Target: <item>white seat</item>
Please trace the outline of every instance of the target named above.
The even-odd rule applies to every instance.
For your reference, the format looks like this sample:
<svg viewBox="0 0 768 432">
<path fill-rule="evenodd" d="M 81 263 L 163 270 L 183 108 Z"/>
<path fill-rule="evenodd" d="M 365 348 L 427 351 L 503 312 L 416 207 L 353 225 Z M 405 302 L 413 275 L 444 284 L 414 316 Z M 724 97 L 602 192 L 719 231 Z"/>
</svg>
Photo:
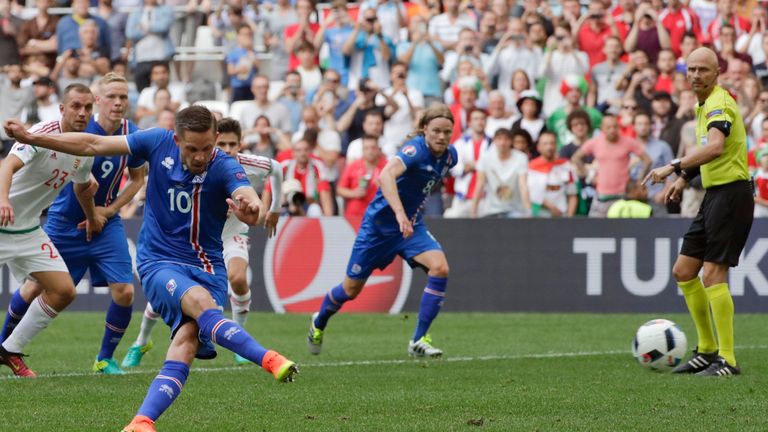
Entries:
<svg viewBox="0 0 768 432">
<path fill-rule="evenodd" d="M 215 100 L 202 100 L 194 103 L 194 105 L 204 106 L 213 112 L 217 112 L 221 113 L 222 117 L 228 117 L 230 107 L 228 103 L 223 101 Z"/>
<path fill-rule="evenodd" d="M 200 48 L 215 48 L 214 37 L 211 28 L 207 26 L 200 26 L 196 28 L 195 47 Z"/>
</svg>

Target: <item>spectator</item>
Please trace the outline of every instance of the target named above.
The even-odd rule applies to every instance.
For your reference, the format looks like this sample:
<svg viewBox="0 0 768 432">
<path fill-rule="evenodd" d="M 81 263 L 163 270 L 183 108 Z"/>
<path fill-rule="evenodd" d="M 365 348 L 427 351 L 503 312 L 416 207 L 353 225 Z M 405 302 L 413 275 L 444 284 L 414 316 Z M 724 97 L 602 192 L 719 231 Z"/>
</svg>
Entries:
<svg viewBox="0 0 768 432">
<path fill-rule="evenodd" d="M 497 34 L 502 35 L 506 33 L 508 28 L 508 24 L 510 23 L 512 16 L 510 8 L 510 4 L 505 0 L 491 0 L 491 12 L 493 12 L 496 18 L 496 30 Z"/>
<path fill-rule="evenodd" d="M 620 40 L 616 37 L 608 37 L 603 48 L 603 52 L 606 60 L 593 66 L 591 73 L 591 83 L 587 97 L 587 106 L 593 106 L 601 112 L 607 113 L 617 114 L 620 108 L 623 92 L 617 89 L 623 75 L 627 69 L 627 65 L 620 60 L 622 49 Z"/>
<path fill-rule="evenodd" d="M 466 28 L 477 31 L 477 23 L 469 15 L 460 12 L 460 0 L 444 0 L 443 4 L 445 12 L 432 18 L 429 22 L 428 31 L 433 40 L 438 43 L 446 50 L 452 50 L 457 46 L 459 33 L 462 29 Z"/>
<path fill-rule="evenodd" d="M 94 21 L 89 19 L 83 22 L 79 27 L 80 47 L 76 51 L 80 61 L 80 68 L 79 75 L 92 80 L 98 75 L 103 75 L 110 71 L 111 67 L 109 55 L 110 55 L 109 48 L 102 47 L 98 47 L 99 29 L 97 25 Z"/>
<path fill-rule="evenodd" d="M 652 99 L 651 135 L 655 138 L 669 143 L 672 148 L 673 154 L 677 154 L 679 144 L 682 125 L 685 120 L 676 118 L 676 109 L 669 94 L 665 92 L 655 92 Z"/>
<path fill-rule="evenodd" d="M 637 6 L 637 2 L 634 0 L 619 0 L 617 5 L 610 11 L 619 32 L 619 36 L 621 40 L 625 39 L 627 34 L 629 33 L 629 29 L 634 25 L 634 16 Z"/>
<path fill-rule="evenodd" d="M 752 58 L 747 54 L 737 51 L 735 42 L 736 40 L 736 32 L 734 27 L 730 25 L 723 25 L 720 30 L 720 36 L 716 43 L 718 47 L 717 52 L 721 65 L 725 65 L 727 70 L 731 66 L 731 62 L 738 60 L 747 63 L 750 71 L 753 64 Z"/>
<path fill-rule="evenodd" d="M 341 153 L 341 138 L 338 132 L 333 128 L 333 124 L 329 124 L 327 113 L 324 119 L 319 111 L 312 106 L 308 106 L 303 109 L 302 116 L 302 120 L 297 131 L 290 140 L 295 143 L 302 138 L 307 130 L 317 130 L 317 145 L 314 150 L 314 154 L 324 162 L 326 176 L 329 181 L 335 181 L 338 177 L 337 163 Z"/>
<path fill-rule="evenodd" d="M 126 47 L 127 38 L 126 33 L 128 14 L 114 9 L 113 4 L 113 0 L 99 0 L 97 14 L 101 18 L 107 23 L 110 33 L 109 59 L 113 61 L 118 60 L 128 60 L 127 55 L 128 51 Z"/>
<path fill-rule="evenodd" d="M 766 10 L 764 6 L 757 6 L 752 9 L 751 27 L 749 33 L 740 35 L 735 43 L 736 51 L 749 55 L 753 60 L 752 67 L 764 62 L 766 58 L 763 47 L 763 38 L 766 33 Z"/>
<path fill-rule="evenodd" d="M 58 22 L 56 27 L 57 47 L 57 52 L 59 56 L 70 50 L 75 50 L 80 48 L 80 38 L 78 37 L 79 27 L 84 21 L 91 19 L 96 22 L 99 29 L 99 38 L 98 47 L 109 50 L 111 47 L 110 30 L 108 24 L 100 17 L 91 15 L 88 9 L 90 5 L 89 0 L 72 0 L 72 15 L 61 18 Z"/>
<path fill-rule="evenodd" d="M 51 0 L 36 0 L 37 13 L 35 17 L 21 24 L 18 34 L 17 39 L 20 54 L 23 56 L 44 55 L 47 67 L 54 67 L 56 56 L 56 30 L 59 17 L 51 15 L 48 12 L 52 2 Z M 8 59 L 11 57 L 1 56 L 2 60 Z M 13 23 L 13 17 L 10 22 Z"/>
<path fill-rule="evenodd" d="M 126 28 L 126 37 L 133 42 L 133 61 L 135 66 L 132 72 L 139 92 L 150 85 L 151 70 L 155 64 L 169 62 L 173 57 L 175 50 L 173 43 L 170 37 L 170 30 L 174 20 L 174 11 L 166 5 L 158 4 L 158 0 L 144 0 L 144 5 L 130 14 L 128 20 Z"/>
<path fill-rule="evenodd" d="M 754 66 L 753 70 L 756 75 L 761 81 L 761 83 L 764 88 L 768 88 L 768 63 L 764 60 Z M 768 32 L 765 32 L 761 39 L 763 56 L 765 57 L 768 50 Z"/>
<path fill-rule="evenodd" d="M 355 98 L 355 94 L 346 87 L 341 85 L 341 78 L 339 72 L 333 69 L 327 69 L 323 75 L 323 81 L 315 93 L 307 96 L 322 115 L 329 112 L 334 119 L 340 118 L 349 108 L 354 102 Z"/>
<path fill-rule="evenodd" d="M 528 172 L 528 186 L 531 203 L 531 214 L 535 217 L 561 217 L 566 216 L 571 217 L 575 215 L 578 202 L 576 184 L 570 167 L 569 160 L 558 156 L 556 138 L 555 134 L 547 131 L 540 136 L 537 148 L 540 155 L 529 163 Z"/>
<path fill-rule="evenodd" d="M 548 50 L 540 67 L 540 75 L 547 80 L 543 97 L 544 115 L 548 117 L 559 108 L 563 106 L 563 95 L 561 91 L 561 82 L 566 75 L 572 75 L 584 76 L 588 71 L 589 65 L 586 53 L 574 49 L 570 26 L 562 23 L 555 28 L 555 34 L 548 41 Z"/>
<path fill-rule="evenodd" d="M 289 69 L 289 54 L 283 41 L 283 36 L 287 28 L 298 23 L 298 14 L 291 4 L 291 0 L 277 0 L 274 6 L 266 13 L 264 17 L 266 25 L 264 31 L 264 42 L 267 50 L 271 53 L 272 57 L 270 63 L 270 79 L 275 80 L 281 79 Z"/>
<path fill-rule="evenodd" d="M 610 13 L 606 14 L 605 7 L 600 1 L 594 1 L 589 4 L 588 14 L 581 18 L 573 29 L 577 47 L 588 55 L 590 68 L 593 66 L 606 60 L 606 55 L 604 52 L 604 46 L 608 38 L 612 37 L 619 38 L 619 32 L 613 17 Z"/>
<path fill-rule="evenodd" d="M 488 56 L 482 52 L 476 33 L 471 29 L 465 28 L 460 31 L 458 41 L 454 51 L 448 51 L 445 55 L 445 62 L 439 76 L 445 83 L 450 84 L 454 83 L 458 77 L 458 68 L 461 63 L 468 62 L 477 70 L 483 70 Z"/>
<path fill-rule="evenodd" d="M 670 49 L 664 49 L 659 52 L 657 60 L 658 75 L 655 87 L 655 91 L 663 91 L 672 94 L 674 90 L 673 83 L 673 75 L 675 71 L 675 59 L 674 52 Z"/>
<path fill-rule="evenodd" d="M 637 134 L 636 138 L 640 144 L 644 146 L 646 152 L 651 160 L 651 169 L 658 168 L 669 164 L 674 158 L 674 153 L 668 143 L 651 135 L 651 121 L 650 116 L 646 113 L 641 112 L 635 115 L 634 120 L 634 128 Z M 664 198 L 665 183 L 660 184 L 646 185 L 647 193 L 647 197 L 652 207 L 655 215 L 666 215 L 668 206 Z M 640 177 L 637 169 L 635 169 L 631 177 L 638 181 L 642 181 L 643 177 Z M 679 213 L 679 207 L 675 204 L 676 209 L 675 213 Z"/>
<path fill-rule="evenodd" d="M 748 115 L 759 110 L 758 105 L 758 101 L 759 95 L 762 90 L 762 86 L 758 78 L 754 75 L 750 74 L 743 79 L 740 86 L 737 90 L 737 97 L 736 99 L 741 113 L 747 113 Z M 745 125 L 748 124 L 746 118 L 745 120 Z"/>
<path fill-rule="evenodd" d="M 411 88 L 407 85 L 408 79 L 408 66 L 400 61 L 394 63 L 391 69 L 390 79 L 392 86 L 384 90 L 377 97 L 377 104 L 387 104 L 387 98 L 394 100 L 398 107 L 385 122 L 381 142 L 382 150 L 387 158 L 394 157 L 403 141 L 404 137 L 411 133 L 413 126 L 417 121 L 419 112 L 424 108 L 424 97 L 417 89 Z"/>
<path fill-rule="evenodd" d="M 649 110 L 640 110 L 638 103 L 632 95 L 625 95 L 624 99 L 623 99 L 620 113 L 618 117 L 617 116 L 621 135 L 633 138 L 636 136 L 633 123 L 635 114 L 639 112 L 649 112 Z M 648 104 L 650 110 L 650 103 L 649 105 Z"/>
<path fill-rule="evenodd" d="M 762 150 L 759 154 L 757 158 L 759 162 L 759 168 L 755 175 L 755 183 L 756 191 L 754 217 L 768 217 L 768 150 Z"/>
<path fill-rule="evenodd" d="M 167 89 L 171 95 L 171 109 L 175 112 L 180 106 L 186 102 L 186 93 L 184 85 L 178 82 L 170 82 L 170 71 L 167 63 L 159 63 L 152 66 L 150 70 L 150 77 L 151 85 L 141 90 L 137 103 L 137 110 L 135 115 L 138 121 L 144 116 L 154 111 L 154 95 L 157 89 Z"/>
<path fill-rule="evenodd" d="M 693 10 L 689 8 L 680 0 L 668 0 L 667 6 L 659 15 L 659 19 L 669 34 L 670 42 L 670 48 L 674 51 L 675 55 L 679 57 L 683 54 L 681 45 L 683 40 L 687 34 L 691 34 L 696 41 L 702 38 L 702 29 L 700 24 L 698 15 Z"/>
<path fill-rule="evenodd" d="M 495 90 L 489 93 L 488 114 L 486 125 L 485 134 L 488 136 L 494 136 L 497 130 L 503 128 L 508 128 L 517 120 L 519 116 L 507 112 L 505 107 L 506 105 L 505 99 L 502 93 L 499 90 Z"/>
<path fill-rule="evenodd" d="M 474 77 L 465 77 L 460 79 L 457 83 L 459 94 L 458 100 L 453 103 L 450 108 L 454 119 L 452 136 L 451 137 L 451 142 L 455 142 L 469 126 L 469 114 L 476 106 L 478 94 L 478 89 L 479 81 Z"/>
<path fill-rule="evenodd" d="M 700 46 L 695 34 L 688 32 L 683 35 L 683 38 L 680 47 L 681 53 L 677 59 L 675 68 L 676 72 L 685 74 L 687 72 L 686 61 L 691 52 Z"/>
<path fill-rule="evenodd" d="M 245 25 L 251 28 L 254 33 L 258 27 L 255 21 L 258 17 L 248 4 L 244 6 L 242 0 L 230 0 L 219 3 L 215 12 L 208 17 L 208 25 L 214 38 L 214 45 L 223 47 L 226 53 L 237 47 L 237 33 L 240 27 Z M 244 7 L 248 8 L 248 12 L 252 12 L 250 18 Z"/>
<path fill-rule="evenodd" d="M 12 14 L 9 0 L 0 0 L 0 67 L 9 65 L 20 64 L 21 60 L 17 38 L 19 30 L 23 24 L 22 20 Z"/>
<path fill-rule="evenodd" d="M 374 9 L 368 9 L 361 13 L 362 19 L 356 22 L 353 31 L 343 46 L 342 52 L 350 58 L 350 66 L 349 87 L 356 87 L 362 78 L 370 78 L 379 88 L 389 87 L 389 65 L 395 54 L 395 48 L 391 39 L 382 34 L 382 28 Z"/>
<path fill-rule="evenodd" d="M 411 19 L 410 27 L 410 41 L 400 43 L 396 50 L 399 56 L 398 60 L 408 65 L 408 73 L 407 86 L 421 92 L 425 100 L 424 107 L 436 102 L 442 102 L 442 94 L 440 82 L 434 79 L 439 74 L 444 61 L 443 48 L 438 42 L 434 41 L 431 35 L 426 30 L 426 22 L 421 16 L 416 16 Z"/>
<path fill-rule="evenodd" d="M 458 140 L 452 143 L 458 154 L 458 162 L 451 170 L 451 175 L 455 178 L 454 189 L 454 195 L 451 206 L 444 211 L 444 216 L 450 218 L 464 218 L 472 215 L 472 198 L 480 191 L 476 188 L 477 182 L 476 166 L 479 159 L 490 149 L 492 140 L 485 133 L 487 113 L 479 108 L 475 108 L 469 112 L 469 127 Z"/>
<path fill-rule="evenodd" d="M 573 155 L 579 147 L 587 141 L 591 137 L 593 130 L 591 123 L 591 119 L 588 113 L 581 108 L 577 108 L 570 112 L 566 119 L 566 123 L 571 139 L 568 144 L 562 147 L 559 152 L 560 157 L 570 160 Z M 583 161 L 587 164 L 591 164 L 593 160 L 593 156 L 585 156 Z"/>
<path fill-rule="evenodd" d="M 479 44 L 481 48 L 481 52 L 488 55 L 492 54 L 492 53 L 500 41 L 500 37 L 498 37 L 504 33 L 498 33 L 496 28 L 497 18 L 495 13 L 491 11 L 483 12 L 479 25 L 478 36 L 480 40 Z"/>
<path fill-rule="evenodd" d="M 58 120 L 61 116 L 58 100 L 56 94 L 56 85 L 49 77 L 41 77 L 33 82 L 33 96 L 21 116 L 22 121 L 27 124 L 32 125 L 42 122 L 48 122 Z"/>
<path fill-rule="evenodd" d="M 527 90 L 521 94 L 517 101 L 517 108 L 521 114 L 520 118 L 513 122 L 511 128 L 512 132 L 519 129 L 526 130 L 534 141 L 538 140 L 539 135 L 545 130 L 547 130 L 546 124 L 543 118 L 541 118 L 542 110 L 542 102 L 535 90 Z"/>
<path fill-rule="evenodd" d="M 290 128 L 286 131 L 289 133 L 298 129 L 301 119 L 304 102 L 306 98 L 302 90 L 301 75 L 294 70 L 287 73 L 284 79 L 284 84 L 277 101 L 285 106 L 289 113 L 290 121 Z"/>
<path fill-rule="evenodd" d="M 362 219 L 368 205 L 373 199 L 377 191 L 377 180 L 387 161 L 380 148 L 376 137 L 365 135 L 362 139 L 362 158 L 356 161 L 347 164 L 336 188 L 337 195 L 344 199 L 344 217 L 353 221 L 358 221 Z"/>
<path fill-rule="evenodd" d="M 323 44 L 327 44 L 328 50 L 328 61 L 327 68 L 332 69 L 339 73 L 341 77 L 342 84 L 346 86 L 349 80 L 349 58 L 344 52 L 344 46 L 346 41 L 350 39 L 354 29 L 354 25 L 348 12 L 346 0 L 334 0 L 331 5 L 331 9 L 322 24 L 314 39 L 314 46 L 316 50 L 320 50 Z"/>
<path fill-rule="evenodd" d="M 254 132 L 255 122 L 256 118 L 262 115 L 268 117 L 273 127 L 281 133 L 289 136 L 293 129 L 291 114 L 284 104 L 276 101 L 272 102 L 268 98 L 270 83 L 269 79 L 263 75 L 257 75 L 251 83 L 251 89 L 254 95 L 254 100 L 243 110 L 238 119 L 245 129 L 247 134 Z"/>
<path fill-rule="evenodd" d="M 375 111 L 379 112 L 384 120 L 387 120 L 399 107 L 393 99 L 384 95 L 387 105 L 378 105 L 376 102 L 376 97 L 380 90 L 375 84 L 368 79 L 364 79 L 359 82 L 356 100 L 339 119 L 336 124 L 336 128 L 339 133 L 346 133 L 346 145 L 342 145 L 342 153 L 346 154 L 348 145 L 353 141 L 359 138 L 364 134 L 363 125 L 366 116 L 369 111 Z"/>
<path fill-rule="evenodd" d="M 310 156 L 311 151 L 310 145 L 305 138 L 293 144 L 292 149 L 292 159 L 282 162 L 283 167 L 284 181 L 297 180 L 302 186 L 302 191 L 306 199 L 306 215 L 311 216 L 333 216 L 334 208 L 329 182 L 322 177 L 322 163 Z M 269 206 L 273 198 L 271 194 L 271 188 L 267 186 L 264 190 L 263 197 L 264 204 Z M 273 199 L 281 199 L 279 196 Z"/>
<path fill-rule="evenodd" d="M 641 50 L 637 50 L 629 53 L 627 67 L 622 75 L 619 83 L 616 88 L 620 91 L 624 91 L 626 95 L 631 93 L 626 92 L 630 84 L 632 84 L 632 79 L 642 71 L 646 67 L 650 65 L 647 54 Z"/>
<path fill-rule="evenodd" d="M 395 44 L 400 43 L 400 33 L 402 28 L 406 27 L 406 10 L 401 0 L 369 0 L 361 2 L 359 14 L 364 15 L 367 10 L 372 9 L 375 11 L 377 19 L 381 26 L 382 34 L 391 40 Z"/>
<path fill-rule="evenodd" d="M 563 21 L 567 23 L 573 28 L 574 28 L 582 18 L 581 4 L 579 0 L 562 0 L 562 13 L 561 17 Z"/>
<path fill-rule="evenodd" d="M 57 61 L 56 65 L 50 74 L 58 84 L 59 93 L 62 93 L 65 88 L 71 84 L 77 83 L 90 86 L 93 76 L 89 76 L 81 75 L 81 61 L 76 50 L 71 50 L 64 53 Z"/>
<path fill-rule="evenodd" d="M 284 29 L 284 44 L 285 52 L 289 54 L 288 70 L 293 70 L 299 65 L 299 61 L 295 54 L 295 48 L 303 41 L 309 43 L 313 43 L 316 35 L 320 28 L 319 24 L 310 22 L 311 15 L 316 12 L 312 0 L 296 0 L 296 7 L 297 23 L 289 25 Z"/>
<path fill-rule="evenodd" d="M 227 53 L 225 61 L 227 66 L 227 72 L 229 76 L 230 91 L 231 93 L 230 102 L 245 100 L 252 100 L 254 96 L 250 88 L 254 77 L 257 75 L 259 63 L 256 52 L 253 47 L 253 41 L 254 37 L 252 29 L 247 25 L 241 25 L 237 32 L 237 48 Z"/>
<path fill-rule="evenodd" d="M 648 192 L 639 181 L 630 180 L 627 185 L 625 193 L 625 199 L 619 199 L 610 206 L 605 217 L 614 219 L 619 218 L 624 218 L 647 219 L 656 213 L 652 206 L 647 204 L 648 198 Z"/>
<path fill-rule="evenodd" d="M 633 97 L 636 102 L 640 111 L 651 112 L 651 100 L 655 92 L 655 88 L 658 77 L 658 71 L 654 65 L 647 65 L 636 74 L 632 76 L 632 79 L 625 93 L 628 97 Z"/>
<path fill-rule="evenodd" d="M 565 105 L 555 110 L 547 120 L 547 129 L 555 133 L 558 139 L 558 149 L 571 141 L 566 121 L 567 116 L 574 110 L 580 108 L 588 113 L 591 119 L 591 124 L 594 129 L 599 129 L 601 125 L 602 115 L 597 109 L 582 105 L 582 97 L 586 94 L 588 87 L 586 81 L 581 76 L 571 75 L 567 75 L 563 80 L 560 87 L 561 94 L 565 101 Z"/>
<path fill-rule="evenodd" d="M 535 142 L 529 132 L 524 129 L 512 129 L 512 148 L 526 155 L 529 160 L 538 156 L 538 152 L 535 146 Z"/>
<path fill-rule="evenodd" d="M 268 117 L 264 115 L 259 115 L 255 121 L 254 126 L 249 134 L 244 137 L 244 145 L 243 152 L 271 158 L 275 159 L 279 151 L 288 151 L 291 147 L 290 143 L 285 139 L 285 135 L 273 128 Z"/>
<path fill-rule="evenodd" d="M 764 120 L 768 118 L 768 89 L 766 89 L 761 91 L 758 97 L 758 105 L 755 110 L 756 112 L 745 119 L 745 126 L 747 126 L 750 134 L 753 139 L 756 140 L 762 137 L 762 125 Z"/>
<path fill-rule="evenodd" d="M 0 100 L 2 100 L 2 104 L 0 104 L 0 123 L 13 118 L 20 118 L 22 111 L 29 103 L 33 96 L 30 88 L 21 86 L 23 76 L 21 66 L 17 64 L 15 65 L 7 65 L 1 68 L 3 73 L 0 77 Z M 6 135 L 4 128 L 0 128 L 0 136 L 3 146 L 3 154 L 7 154 L 14 142 L 14 140 Z"/>
<path fill-rule="evenodd" d="M 543 23 L 538 22 L 528 25 L 528 40 L 531 48 L 541 53 L 546 49 L 547 38 L 548 38 L 547 30 Z"/>
<path fill-rule="evenodd" d="M 487 74 L 492 78 L 498 76 L 498 88 L 507 93 L 512 87 L 514 74 L 521 69 L 526 73 L 529 80 L 534 80 L 539 77 L 539 65 L 542 59 L 541 50 L 535 47 L 531 48 L 526 41 L 526 36 L 522 21 L 518 19 L 514 19 L 509 22 L 508 30 L 501 39 L 488 60 Z"/>
<path fill-rule="evenodd" d="M 314 94 L 316 92 L 323 80 L 322 71 L 314 61 L 317 56 L 314 46 L 308 43 L 302 43 L 297 48 L 297 56 L 299 60 L 299 64 L 295 70 L 299 74 L 301 83 L 301 89 L 304 95 Z"/>
<path fill-rule="evenodd" d="M 167 88 L 160 88 L 155 91 L 153 100 L 154 112 L 143 116 L 138 123 L 138 127 L 141 129 L 147 129 L 156 126 L 161 113 L 166 110 L 171 110 L 173 112 L 171 94 Z"/>
<path fill-rule="evenodd" d="M 372 110 L 365 113 L 362 128 L 363 132 L 361 137 L 350 142 L 346 154 L 346 162 L 349 163 L 361 159 L 363 156 L 362 141 L 362 136 L 368 136 L 375 137 L 380 147 L 384 129 L 385 121 L 380 111 Z"/>
<path fill-rule="evenodd" d="M 522 94 L 532 88 L 531 80 L 525 71 L 521 69 L 517 69 L 512 73 L 511 88 L 501 88 L 497 89 L 504 95 L 506 108 L 517 114 L 521 114 L 517 106 L 517 104 Z"/>
<path fill-rule="evenodd" d="M 764 118 L 761 123 L 762 127 L 762 131 L 759 137 L 753 139 L 754 144 L 747 154 L 748 167 L 751 172 L 755 171 L 759 168 L 758 155 L 759 153 L 768 147 L 768 118 Z"/>
<path fill-rule="evenodd" d="M 577 173 L 581 178 L 586 177 L 583 156 L 594 155 L 597 166 L 596 185 L 597 195 L 593 201 L 589 213 L 589 217 L 605 217 L 611 204 L 620 199 L 624 198 L 629 179 L 630 154 L 635 154 L 642 160 L 643 168 L 640 174 L 640 178 L 644 178 L 650 167 L 651 160 L 638 141 L 631 138 L 620 135 L 618 122 L 615 116 L 607 115 L 603 118 L 602 133 L 595 138 L 591 139 L 581 146 L 571 158 Z"/>
<path fill-rule="evenodd" d="M 174 131 L 175 129 L 175 125 L 176 115 L 175 111 L 169 109 L 165 109 L 158 114 L 157 125 L 158 128 Z"/>
<path fill-rule="evenodd" d="M 518 217 L 530 215 L 530 202 L 528 194 L 527 174 L 528 170 L 528 159 L 525 154 L 512 148 L 512 133 L 506 129 L 499 129 L 493 139 L 494 148 L 486 152 L 479 160 L 476 167 L 477 174 L 476 189 L 478 193 L 473 196 L 471 213 L 472 217 Z"/>
<path fill-rule="evenodd" d="M 671 44 L 669 34 L 664 27 L 663 23 L 659 20 L 658 15 L 649 3 L 642 3 L 637 9 L 634 21 L 638 24 L 633 26 L 624 43 L 624 48 L 628 53 L 638 49 L 645 52 L 652 64 L 656 63 L 659 52 L 663 49 L 671 48 Z"/>
<path fill-rule="evenodd" d="M 721 31 L 724 26 L 729 25 L 733 27 L 735 32 L 735 36 L 734 40 L 738 38 L 742 35 L 750 33 L 751 25 L 747 19 L 736 14 L 736 5 L 734 0 L 717 0 L 717 17 L 707 26 L 707 32 L 709 37 L 709 41 L 712 41 L 716 47 L 721 36 Z"/>
</svg>

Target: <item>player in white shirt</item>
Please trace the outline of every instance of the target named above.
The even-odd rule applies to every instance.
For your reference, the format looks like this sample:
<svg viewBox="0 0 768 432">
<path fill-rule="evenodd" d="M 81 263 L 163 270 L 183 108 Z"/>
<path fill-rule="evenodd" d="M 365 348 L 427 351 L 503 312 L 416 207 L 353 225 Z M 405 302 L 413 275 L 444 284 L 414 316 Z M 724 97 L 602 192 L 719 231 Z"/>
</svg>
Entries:
<svg viewBox="0 0 768 432">
<path fill-rule="evenodd" d="M 232 214 L 228 218 L 222 231 L 223 253 L 229 284 L 229 296 L 234 321 L 241 327 L 245 326 L 251 302 L 251 294 L 247 278 L 249 259 L 249 227 Z M 216 145 L 228 155 L 238 159 L 254 189 L 260 189 L 268 176 L 272 187 L 278 197 L 283 195 L 281 189 L 283 177 L 281 164 L 273 159 L 254 155 L 238 154 L 242 140 L 242 131 L 238 121 L 230 118 L 225 118 L 217 123 L 217 136 Z M 132 345 L 122 363 L 122 367 L 134 367 L 139 365 L 143 355 L 152 348 L 150 334 L 159 316 L 152 309 L 151 305 L 147 303 L 136 342 Z M 272 200 L 271 206 L 263 221 L 269 237 L 275 234 L 280 212 L 280 200 Z M 247 359 L 235 354 L 235 361 L 239 364 L 250 363 Z"/>
<path fill-rule="evenodd" d="M 21 282 L 31 276 L 43 286 L 44 292 L 29 305 L 24 316 L 12 333 L 0 346 L 0 363 L 5 364 L 18 376 L 31 377 L 36 376 L 24 363 L 21 352 L 30 340 L 50 323 L 75 297 L 75 287 L 65 263 L 53 243 L 40 227 L 40 215 L 71 180 L 75 183 L 75 188 L 88 220 L 88 234 L 100 232 L 101 227 L 95 217 L 90 174 L 93 162 L 93 157 L 79 157 L 32 146 L 16 143 L 0 167 L 0 264 L 7 263 L 15 278 Z M 85 130 L 93 110 L 94 97 L 89 88 L 80 84 L 72 84 L 65 89 L 60 109 L 62 120 L 37 124 L 29 131 L 38 134 L 58 134 L 64 132 L 81 132 Z"/>
</svg>

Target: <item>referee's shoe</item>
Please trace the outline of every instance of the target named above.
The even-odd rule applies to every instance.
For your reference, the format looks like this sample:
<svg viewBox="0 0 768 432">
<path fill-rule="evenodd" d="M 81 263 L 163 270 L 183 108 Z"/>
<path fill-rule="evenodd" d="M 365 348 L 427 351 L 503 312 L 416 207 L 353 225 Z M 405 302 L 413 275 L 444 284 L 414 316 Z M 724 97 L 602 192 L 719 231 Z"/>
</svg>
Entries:
<svg viewBox="0 0 768 432">
<path fill-rule="evenodd" d="M 738 367 L 732 366 L 724 359 L 722 357 L 718 357 L 718 359 L 711 364 L 707 369 L 696 374 L 698 376 L 726 376 L 739 375 L 742 373 Z"/>
<path fill-rule="evenodd" d="M 706 370 L 719 359 L 718 352 L 710 353 L 699 353 L 697 349 L 694 349 L 691 359 L 674 369 L 672 373 L 681 374 L 696 374 Z"/>
</svg>

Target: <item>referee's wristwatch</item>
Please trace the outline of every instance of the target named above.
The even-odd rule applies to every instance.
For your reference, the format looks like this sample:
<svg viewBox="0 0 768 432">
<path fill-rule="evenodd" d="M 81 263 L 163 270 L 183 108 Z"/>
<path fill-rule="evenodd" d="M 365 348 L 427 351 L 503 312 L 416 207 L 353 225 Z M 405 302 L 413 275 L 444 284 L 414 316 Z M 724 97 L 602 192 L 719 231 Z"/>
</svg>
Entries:
<svg viewBox="0 0 768 432">
<path fill-rule="evenodd" d="M 676 175 L 680 176 L 682 172 L 681 165 L 681 160 L 680 158 L 676 158 L 671 161 L 670 164 L 673 168 Z"/>
</svg>

